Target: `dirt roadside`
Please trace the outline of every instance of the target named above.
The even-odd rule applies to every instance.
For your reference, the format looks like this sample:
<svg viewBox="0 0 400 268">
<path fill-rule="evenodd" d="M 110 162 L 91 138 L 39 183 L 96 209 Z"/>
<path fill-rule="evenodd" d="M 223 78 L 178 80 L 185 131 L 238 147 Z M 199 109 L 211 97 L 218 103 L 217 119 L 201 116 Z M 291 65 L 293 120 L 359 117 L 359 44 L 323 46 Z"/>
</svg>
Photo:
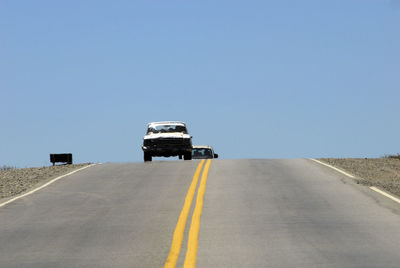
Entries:
<svg viewBox="0 0 400 268">
<path fill-rule="evenodd" d="M 356 176 L 356 181 L 361 184 L 369 186 L 374 186 L 400 197 L 400 159 L 392 158 L 349 158 L 343 159 L 325 158 L 321 158 L 320 161 L 324 162 Z"/>
<path fill-rule="evenodd" d="M 72 165 L 60 165 L 44 167 L 27 168 L 17 169 L 0 170 L 0 199 L 11 197 L 25 192 L 46 181 L 68 173 L 75 170 L 90 164 L 74 164 Z"/>
</svg>

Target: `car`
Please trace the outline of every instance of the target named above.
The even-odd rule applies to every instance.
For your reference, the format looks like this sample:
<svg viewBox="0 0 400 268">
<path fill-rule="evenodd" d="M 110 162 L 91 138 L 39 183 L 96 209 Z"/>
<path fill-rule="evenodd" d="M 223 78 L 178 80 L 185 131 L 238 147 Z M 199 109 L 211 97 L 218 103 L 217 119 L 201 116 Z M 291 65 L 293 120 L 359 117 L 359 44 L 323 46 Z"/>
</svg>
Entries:
<svg viewBox="0 0 400 268">
<path fill-rule="evenodd" d="M 143 139 L 142 149 L 144 153 L 144 162 L 152 161 L 152 157 L 164 157 L 179 156 L 179 159 L 190 160 L 192 159 L 192 138 L 189 134 L 185 123 L 178 121 L 163 121 L 161 122 L 152 122 L 147 125 L 147 132 Z"/>
<path fill-rule="evenodd" d="M 214 151 L 212 147 L 207 145 L 194 145 L 192 151 L 192 159 L 209 159 L 218 158 L 218 154 L 214 153 Z"/>
</svg>

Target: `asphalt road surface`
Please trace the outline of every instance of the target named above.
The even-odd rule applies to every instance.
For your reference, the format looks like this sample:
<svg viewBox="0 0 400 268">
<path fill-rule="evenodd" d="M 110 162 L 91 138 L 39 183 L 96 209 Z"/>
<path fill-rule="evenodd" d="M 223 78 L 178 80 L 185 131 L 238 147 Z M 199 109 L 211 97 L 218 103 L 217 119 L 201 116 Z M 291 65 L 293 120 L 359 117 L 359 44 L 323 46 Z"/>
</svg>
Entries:
<svg viewBox="0 0 400 268">
<path fill-rule="evenodd" d="M 207 177 L 205 165 L 198 161 L 175 161 L 97 165 L 63 178 L 39 191 L 0 208 L 0 267 L 163 267 L 172 252 L 176 255 L 176 267 L 182 267 L 188 258 L 196 267 L 400 267 L 400 205 L 372 191 L 365 186 L 357 185 L 340 173 L 307 159 L 287 160 L 212 160 Z M 191 203 L 188 197 L 196 169 L 203 170 L 194 186 L 196 192 Z M 184 219 L 184 205 L 189 205 L 188 219 L 178 226 L 178 219 Z M 173 237 L 183 231 L 182 243 L 173 244 Z M 191 216 L 202 212 L 199 225 Z M 200 193 L 203 186 L 204 196 Z"/>
</svg>

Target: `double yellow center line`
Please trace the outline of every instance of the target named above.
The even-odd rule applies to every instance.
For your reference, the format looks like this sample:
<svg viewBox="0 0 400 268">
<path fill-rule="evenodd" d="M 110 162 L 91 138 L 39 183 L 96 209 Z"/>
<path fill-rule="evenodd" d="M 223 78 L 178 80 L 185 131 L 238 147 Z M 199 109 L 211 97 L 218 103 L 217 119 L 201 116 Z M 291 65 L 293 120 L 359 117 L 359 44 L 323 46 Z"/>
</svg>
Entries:
<svg viewBox="0 0 400 268">
<path fill-rule="evenodd" d="M 183 239 L 185 227 L 198 182 L 205 160 L 202 160 L 197 167 L 187 194 L 185 200 L 185 202 L 178 220 L 174 233 L 169 254 L 164 265 L 165 268 L 174 268 L 178 260 Z M 208 174 L 211 162 L 210 158 L 206 163 L 201 178 L 200 184 L 197 195 L 195 208 L 192 217 L 191 225 L 189 230 L 188 243 L 184 264 L 184 268 L 195 267 L 198 247 L 198 238 L 200 226 L 200 220 L 203 204 Z"/>
</svg>

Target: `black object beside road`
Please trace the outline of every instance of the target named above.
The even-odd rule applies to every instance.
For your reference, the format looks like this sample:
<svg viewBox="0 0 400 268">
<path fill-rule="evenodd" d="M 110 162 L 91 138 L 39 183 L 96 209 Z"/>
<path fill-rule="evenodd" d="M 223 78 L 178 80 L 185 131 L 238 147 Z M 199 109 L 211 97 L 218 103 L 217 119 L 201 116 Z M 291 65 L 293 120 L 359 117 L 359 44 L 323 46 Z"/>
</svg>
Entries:
<svg viewBox="0 0 400 268">
<path fill-rule="evenodd" d="M 60 163 L 72 164 L 73 162 L 72 158 L 72 154 L 70 153 L 67 153 L 63 154 L 50 154 L 50 161 L 53 165 L 54 167 L 55 163 L 62 162 Z"/>
</svg>

